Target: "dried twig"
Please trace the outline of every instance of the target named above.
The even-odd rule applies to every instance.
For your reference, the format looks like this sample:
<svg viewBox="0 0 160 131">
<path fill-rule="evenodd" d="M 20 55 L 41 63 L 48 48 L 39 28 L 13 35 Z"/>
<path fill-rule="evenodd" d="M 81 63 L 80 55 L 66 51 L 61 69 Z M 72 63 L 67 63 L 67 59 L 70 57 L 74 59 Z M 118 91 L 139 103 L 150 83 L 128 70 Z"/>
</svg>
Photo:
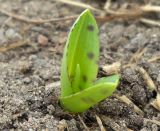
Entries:
<svg viewBox="0 0 160 131">
<path fill-rule="evenodd" d="M 160 28 L 160 21 L 156 21 L 144 18 L 140 18 L 140 21 L 147 24 L 154 26 L 159 26 Z"/>
<path fill-rule="evenodd" d="M 62 2 L 71 5 L 77 6 L 83 8 L 87 8 L 97 12 L 101 14 L 111 14 L 107 16 L 101 16 L 103 17 L 97 16 L 96 19 L 101 22 L 109 21 L 117 19 L 135 19 L 141 17 L 143 13 L 152 12 L 160 12 L 160 7 L 158 6 L 149 5 L 141 6 L 139 7 L 138 5 L 135 9 L 129 10 L 117 10 L 115 11 L 108 8 L 111 6 L 111 0 L 109 0 L 107 1 L 105 10 L 98 9 L 87 4 L 81 2 L 66 0 L 54 0 L 52 1 Z M 21 15 L 21 16 L 7 11 L 3 9 L 0 9 L 0 11 L 1 13 L 18 20 L 28 23 L 36 24 L 40 24 L 48 22 L 56 22 L 68 20 L 72 20 L 78 17 L 78 15 L 71 16 L 60 18 L 41 19 L 31 19 L 27 17 Z M 159 26 L 160 25 L 159 22 L 154 21 L 147 19 L 141 18 L 143 19 L 140 19 L 141 22 L 145 22 L 145 23 Z"/>
<path fill-rule="evenodd" d="M 152 4 L 148 4 L 144 6 L 142 6 L 140 7 L 142 11 L 147 12 L 160 12 L 160 6 L 150 5 Z"/>
<path fill-rule="evenodd" d="M 111 0 L 107 0 L 104 7 L 104 10 L 108 10 L 111 5 Z"/>
<path fill-rule="evenodd" d="M 143 78 L 147 85 L 147 86 L 149 89 L 157 91 L 157 89 L 153 81 L 147 72 L 144 68 L 140 67 L 137 66 L 136 69 L 141 73 Z"/>
<path fill-rule="evenodd" d="M 31 19 L 27 17 L 15 14 L 2 9 L 0 9 L 0 13 L 4 14 L 18 20 L 28 23 L 36 24 L 40 24 L 50 22 L 57 22 L 66 20 L 70 20 L 74 19 L 78 17 L 78 15 L 70 16 L 61 18 L 57 18 L 45 19 Z"/>
<path fill-rule="evenodd" d="M 71 5 L 77 6 L 82 8 L 86 8 L 102 13 L 111 14 L 117 17 L 125 18 L 123 17 L 132 18 L 136 18 L 142 16 L 143 13 L 152 12 L 160 12 L 160 6 L 156 6 L 149 4 L 143 6 L 139 6 L 137 5 L 135 9 L 129 10 L 122 10 L 124 11 L 119 10 L 115 11 L 110 9 L 109 7 L 111 6 L 111 0 L 107 0 L 107 1 L 104 7 L 104 10 L 101 10 L 93 7 L 87 4 L 81 2 L 77 2 L 68 0 L 55 0 L 53 1 L 61 2 Z M 160 26 L 160 23 L 156 21 L 151 20 L 143 18 L 141 18 L 140 21 L 145 23 L 148 24 L 159 26 Z"/>
<path fill-rule="evenodd" d="M 151 102 L 151 105 L 155 108 L 160 111 L 160 94 L 158 92 L 156 99 L 155 100 Z"/>
<path fill-rule="evenodd" d="M 101 118 L 104 124 L 108 126 L 113 130 L 115 131 L 119 131 L 122 130 L 120 125 L 117 123 L 112 119 L 104 115 L 101 115 Z"/>
<path fill-rule="evenodd" d="M 133 67 L 137 69 L 137 71 L 141 73 L 142 77 L 146 83 L 148 88 L 148 89 L 157 91 L 156 85 L 154 83 L 152 79 L 144 68 L 140 67 L 135 64 L 128 64 L 123 66 L 124 68 Z"/>
<path fill-rule="evenodd" d="M 143 48 L 142 50 L 139 49 L 131 58 L 129 62 L 130 63 L 136 63 L 137 65 L 138 62 L 146 51 L 147 51 L 147 48 Z"/>
<path fill-rule="evenodd" d="M 154 61 L 160 60 L 160 56 L 156 55 L 158 56 L 155 56 L 149 59 L 148 62 L 152 63 L 150 62 L 156 62 Z"/>
<path fill-rule="evenodd" d="M 98 124 L 100 128 L 100 131 L 106 131 L 99 116 L 96 115 L 96 119 Z"/>
<path fill-rule="evenodd" d="M 150 119 L 144 118 L 145 121 L 150 122 L 151 122 L 158 125 L 159 126 L 160 126 L 160 122 L 156 120 L 152 120 Z"/>
<path fill-rule="evenodd" d="M 80 2 L 68 0 L 52 0 L 54 1 L 61 2 L 66 4 L 75 6 L 83 8 L 85 8 L 98 12 L 104 12 L 102 10 L 98 9 L 95 8 L 90 5 Z"/>
<path fill-rule="evenodd" d="M 69 20 L 73 20 L 77 18 L 79 15 L 67 16 L 68 17 L 58 18 L 42 19 L 41 18 L 33 19 L 29 18 L 25 16 L 20 15 L 6 11 L 7 10 L 0 9 L 0 13 L 1 13 L 15 19 L 26 23 L 35 24 L 41 24 L 51 22 L 57 22 Z M 133 18 L 131 16 L 121 15 L 113 15 L 111 16 L 97 16 L 95 17 L 98 22 L 112 21 L 119 18 L 121 19 L 125 19 L 127 18 L 128 20 L 128 16 L 129 17 Z"/>
<path fill-rule="evenodd" d="M 79 114 L 78 117 L 80 121 L 84 127 L 86 131 L 90 131 L 88 127 L 86 125 L 83 120 L 80 116 Z"/>
<path fill-rule="evenodd" d="M 2 52 L 2 53 L 12 49 L 18 48 L 18 47 L 26 45 L 29 43 L 29 40 L 23 40 L 13 43 L 6 47 L 0 47 L 0 52 Z"/>
<path fill-rule="evenodd" d="M 137 106 L 128 98 L 124 95 L 120 96 L 118 95 L 114 95 L 115 97 L 128 105 L 132 105 L 134 107 L 134 111 L 140 115 L 144 115 L 144 112 Z"/>
<path fill-rule="evenodd" d="M 116 74 L 120 72 L 121 63 L 120 62 L 116 62 L 110 65 L 107 65 L 102 67 L 103 71 L 104 71 L 108 74 L 106 75 Z"/>
</svg>

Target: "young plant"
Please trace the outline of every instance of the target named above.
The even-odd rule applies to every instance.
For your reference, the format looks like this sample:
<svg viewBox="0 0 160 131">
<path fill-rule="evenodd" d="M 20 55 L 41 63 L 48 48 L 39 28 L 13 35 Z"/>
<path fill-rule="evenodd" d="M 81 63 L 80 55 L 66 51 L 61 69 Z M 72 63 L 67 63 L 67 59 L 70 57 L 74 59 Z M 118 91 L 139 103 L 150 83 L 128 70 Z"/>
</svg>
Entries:
<svg viewBox="0 0 160 131">
<path fill-rule="evenodd" d="M 89 10 L 85 10 L 78 18 L 71 29 L 64 51 L 63 60 L 62 58 L 61 77 L 61 92 L 60 101 L 63 107 L 67 110 L 75 113 L 82 112 L 86 110 L 107 97 L 111 95 L 116 88 L 118 84 L 119 80 L 119 75 L 114 75 L 107 77 L 98 79 L 97 81 L 96 77 L 98 72 L 99 49 L 98 28 L 95 20 Z"/>
</svg>

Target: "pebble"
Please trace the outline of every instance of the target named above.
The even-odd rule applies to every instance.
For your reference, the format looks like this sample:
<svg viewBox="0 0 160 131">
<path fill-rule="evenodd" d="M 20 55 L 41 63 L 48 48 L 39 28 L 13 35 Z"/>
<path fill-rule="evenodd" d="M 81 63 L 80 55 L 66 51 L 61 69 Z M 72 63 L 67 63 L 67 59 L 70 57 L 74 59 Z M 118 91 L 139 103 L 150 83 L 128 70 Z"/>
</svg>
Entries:
<svg viewBox="0 0 160 131">
<path fill-rule="evenodd" d="M 22 39 L 22 36 L 13 29 L 10 28 L 6 30 L 5 33 L 5 37 L 8 39 Z"/>
<path fill-rule="evenodd" d="M 30 61 L 33 61 L 37 59 L 37 55 L 30 55 L 29 58 Z"/>
<path fill-rule="evenodd" d="M 55 107 L 52 105 L 48 105 L 47 108 L 47 112 L 48 110 L 49 114 L 54 114 L 55 110 Z"/>
<path fill-rule="evenodd" d="M 20 61 L 18 64 L 17 68 L 18 68 L 20 72 L 24 74 L 29 72 L 30 71 L 32 67 L 32 63 L 31 63 L 27 61 Z"/>
<path fill-rule="evenodd" d="M 32 78 L 34 87 L 35 86 L 43 85 L 44 83 L 45 82 L 41 79 L 43 78 L 41 78 L 37 75 L 33 75 Z"/>
<path fill-rule="evenodd" d="M 42 35 L 38 35 L 38 36 L 37 40 L 40 45 L 42 46 L 46 46 L 48 42 L 48 38 L 46 36 Z"/>
<path fill-rule="evenodd" d="M 32 80 L 28 77 L 27 77 L 23 79 L 23 82 L 27 84 L 29 84 L 31 81 Z"/>
<path fill-rule="evenodd" d="M 39 75 L 45 80 L 47 80 L 53 77 L 53 73 L 49 70 L 48 69 L 46 70 L 42 70 L 38 73 L 41 73 Z"/>
</svg>

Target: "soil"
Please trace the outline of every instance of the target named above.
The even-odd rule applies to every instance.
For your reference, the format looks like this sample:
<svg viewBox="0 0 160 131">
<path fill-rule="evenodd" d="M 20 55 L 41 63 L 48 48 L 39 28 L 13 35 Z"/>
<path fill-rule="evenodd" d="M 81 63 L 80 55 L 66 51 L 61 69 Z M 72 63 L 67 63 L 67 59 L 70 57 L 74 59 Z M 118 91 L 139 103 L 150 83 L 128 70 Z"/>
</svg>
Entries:
<svg viewBox="0 0 160 131">
<path fill-rule="evenodd" d="M 121 69 L 121 81 L 117 89 L 114 93 L 114 95 L 99 103 L 95 106 L 87 111 L 78 115 L 63 110 L 60 106 L 58 99 L 60 88 L 59 82 L 60 80 L 60 70 L 61 60 L 63 53 L 63 48 L 67 39 L 67 34 L 74 20 L 62 21 L 55 23 L 48 23 L 38 24 L 26 23 L 12 18 L 0 12 L 0 48 L 10 46 L 18 41 L 29 39 L 29 43 L 20 47 L 5 51 L 0 52 L 0 124 L 0 130 L 43 130 L 55 131 L 60 130 L 78 131 L 87 130 L 81 120 L 85 123 L 89 130 L 97 131 L 101 130 L 96 119 L 96 115 L 100 117 L 103 125 L 107 131 L 127 131 L 131 130 L 138 131 L 156 131 L 160 130 L 160 125 L 145 120 L 147 119 L 160 121 L 160 112 L 149 103 L 156 98 L 157 92 L 152 90 L 148 89 L 146 82 L 136 68 L 130 67 Z M 103 24 L 99 24 L 100 34 L 99 34 L 101 45 L 100 53 L 101 53 L 99 67 L 119 61 L 127 64 L 137 51 L 145 48 L 147 49 L 144 53 L 142 57 L 138 60 L 137 65 L 144 68 L 152 79 L 159 91 L 160 89 L 160 61 L 149 62 L 150 59 L 156 56 L 160 55 L 160 28 L 143 24 L 137 21 L 117 21 L 113 22 L 104 22 Z M 32 18 L 41 18 L 45 19 L 63 17 L 78 14 L 83 11 L 83 9 L 67 5 L 57 2 L 50 1 L 28 0 L 0 0 L 0 8 L 5 10 L 11 12 Z M 133 103 L 141 109 L 144 114 L 143 115 L 136 113 L 132 105 L 128 105 L 115 97 L 115 95 L 124 95 L 130 99 Z M 87 1 L 87 3 L 99 8 L 103 5 L 105 1 L 100 1 Z M 99 71 L 99 76 L 106 75 L 106 74 Z M 122 0 L 113 2 L 126 2 Z"/>
</svg>

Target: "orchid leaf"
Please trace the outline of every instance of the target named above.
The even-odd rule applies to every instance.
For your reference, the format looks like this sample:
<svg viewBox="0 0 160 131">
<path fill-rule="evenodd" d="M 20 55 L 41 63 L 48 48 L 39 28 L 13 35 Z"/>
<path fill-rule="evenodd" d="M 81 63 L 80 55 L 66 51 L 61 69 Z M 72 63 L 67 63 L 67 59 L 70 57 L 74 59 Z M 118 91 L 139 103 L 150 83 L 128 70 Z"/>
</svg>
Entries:
<svg viewBox="0 0 160 131">
<path fill-rule="evenodd" d="M 61 95 L 60 100 L 63 107 L 69 111 L 74 112 L 82 112 L 86 110 L 94 105 L 100 101 L 111 95 L 116 88 L 118 84 L 119 79 L 119 75 L 117 75 L 101 78 L 98 80 L 96 80 L 97 75 L 98 71 L 99 49 L 98 27 L 94 18 L 90 11 L 87 9 L 79 16 L 73 25 L 70 31 L 68 39 L 64 49 L 63 60 L 62 58 L 61 75 Z"/>
</svg>

